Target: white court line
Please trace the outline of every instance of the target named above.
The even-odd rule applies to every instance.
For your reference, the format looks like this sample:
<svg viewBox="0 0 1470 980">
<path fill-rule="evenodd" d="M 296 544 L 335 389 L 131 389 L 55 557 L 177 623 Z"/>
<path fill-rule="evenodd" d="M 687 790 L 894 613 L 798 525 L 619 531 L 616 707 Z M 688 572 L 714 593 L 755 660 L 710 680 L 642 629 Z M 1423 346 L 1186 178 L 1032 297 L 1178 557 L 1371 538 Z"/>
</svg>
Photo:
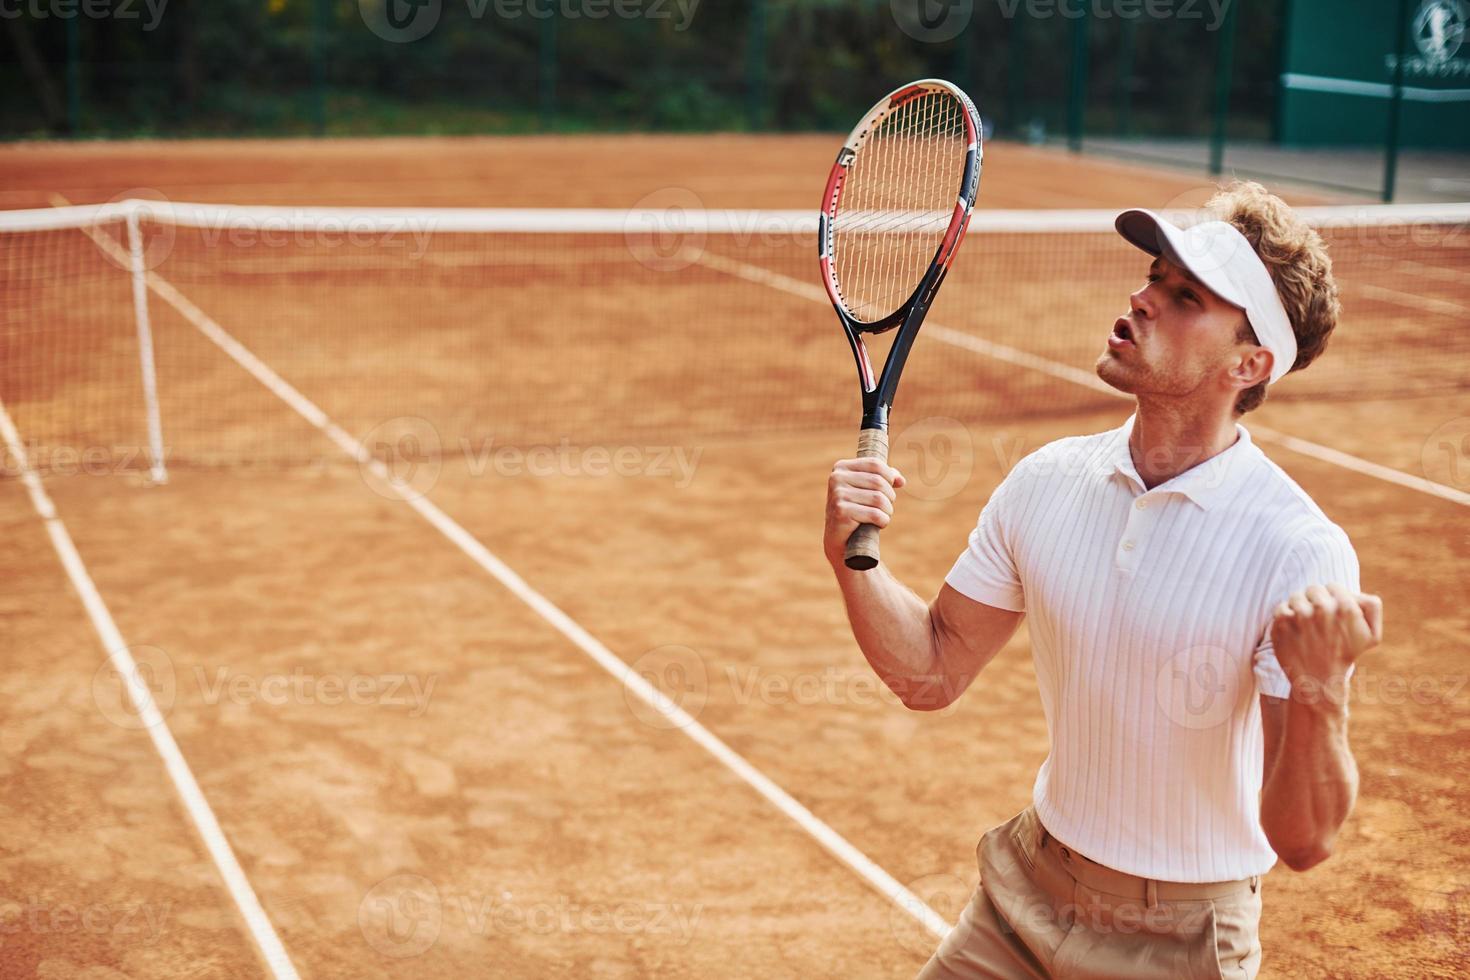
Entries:
<svg viewBox="0 0 1470 980">
<path fill-rule="evenodd" d="M 81 600 L 117 674 L 123 680 L 129 698 L 163 762 L 173 784 L 248 927 L 259 952 L 275 980 L 298 980 L 298 974 L 271 924 L 155 702 L 150 689 L 85 566 L 37 473 L 32 469 L 19 434 L 4 405 L 0 401 L 0 434 L 16 462 L 36 514 L 42 519 L 56 553 Z"/>
<path fill-rule="evenodd" d="M 358 441 L 331 420 L 329 416 L 160 276 L 148 273 L 148 287 L 257 380 L 377 478 L 380 483 L 432 525 L 467 556 L 615 678 L 636 697 L 655 710 L 814 838 L 821 846 L 911 916 L 938 939 L 946 936 L 951 926 L 936 911 L 682 709 L 526 581 L 436 505 L 399 480 Z"/>
<path fill-rule="evenodd" d="M 1470 313 L 1470 309 L 1461 304 L 1432 297 L 1427 297 L 1369 283 L 1364 283 L 1352 287 L 1363 295 L 1385 302 L 1394 303 L 1419 311 L 1452 316 L 1463 316 Z"/>
<path fill-rule="evenodd" d="M 1253 437 L 1325 463 L 1465 506 L 1470 506 L 1470 493 L 1354 456 L 1344 452 L 1252 423 L 1249 427 Z M 1058 362 L 931 322 L 926 320 L 924 333 L 952 346 L 972 351 L 998 360 L 1039 371 L 1068 382 L 1113 396 L 1131 400 L 1131 396 L 1111 388 L 1094 375 Z M 821 288 L 766 269 L 705 251 L 694 260 L 720 271 L 794 295 L 829 304 L 830 300 Z"/>
</svg>

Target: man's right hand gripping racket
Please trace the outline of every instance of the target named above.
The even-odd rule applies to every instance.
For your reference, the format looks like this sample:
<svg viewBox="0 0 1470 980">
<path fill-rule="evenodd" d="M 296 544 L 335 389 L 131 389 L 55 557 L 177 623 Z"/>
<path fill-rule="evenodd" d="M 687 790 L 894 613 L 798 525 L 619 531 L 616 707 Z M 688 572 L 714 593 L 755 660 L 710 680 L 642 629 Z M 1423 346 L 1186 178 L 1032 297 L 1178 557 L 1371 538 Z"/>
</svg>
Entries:
<svg viewBox="0 0 1470 980">
<path fill-rule="evenodd" d="M 982 138 L 978 111 L 962 90 L 944 80 L 926 79 L 902 86 L 875 105 L 851 132 L 829 176 L 820 217 L 820 262 L 824 283 L 851 346 L 862 386 L 863 414 L 857 455 L 886 461 L 888 417 L 897 385 L 912 343 L 956 253 L 974 205 L 981 170 Z M 879 563 L 878 527 L 860 525 L 847 542 L 844 562 L 852 569 L 871 569 Z M 862 335 L 882 333 L 898 327 L 880 377 L 876 378 Z"/>
</svg>

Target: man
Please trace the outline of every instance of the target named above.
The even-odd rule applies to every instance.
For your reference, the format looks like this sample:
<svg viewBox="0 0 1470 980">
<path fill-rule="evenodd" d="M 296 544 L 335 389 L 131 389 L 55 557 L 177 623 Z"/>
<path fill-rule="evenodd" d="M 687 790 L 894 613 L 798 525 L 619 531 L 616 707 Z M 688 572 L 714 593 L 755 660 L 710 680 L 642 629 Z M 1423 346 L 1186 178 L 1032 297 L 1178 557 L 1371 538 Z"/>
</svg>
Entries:
<svg viewBox="0 0 1470 980">
<path fill-rule="evenodd" d="M 902 475 L 870 459 L 840 460 L 830 477 L 824 545 L 844 596 L 854 634 L 874 671 L 911 709 L 942 709 L 965 690 L 1029 614 L 1031 645 L 1052 748 L 1035 781 L 1032 806 L 983 837 L 978 848 L 981 882 L 960 920 L 919 976 L 924 980 L 979 977 L 1254 977 L 1259 969 L 1260 879 L 1279 858 L 1298 872 L 1325 860 L 1356 796 L 1357 772 L 1347 741 L 1346 688 L 1355 660 L 1380 641 L 1381 603 L 1358 592 L 1359 565 L 1347 537 L 1282 470 L 1265 458 L 1236 419 L 1262 402 L 1268 385 L 1319 356 L 1337 320 L 1337 291 L 1323 242 L 1285 203 L 1255 183 L 1234 183 L 1209 201 L 1211 219 L 1182 230 L 1148 211 L 1125 211 L 1115 223 L 1123 237 L 1153 257 L 1145 281 L 1113 328 L 1095 368 L 1105 382 L 1136 397 L 1136 413 L 1117 430 L 1053 442 L 1022 460 L 997 488 L 935 601 L 927 605 L 882 567 L 859 573 L 844 567 L 843 544 L 859 522 L 888 526 Z"/>
</svg>

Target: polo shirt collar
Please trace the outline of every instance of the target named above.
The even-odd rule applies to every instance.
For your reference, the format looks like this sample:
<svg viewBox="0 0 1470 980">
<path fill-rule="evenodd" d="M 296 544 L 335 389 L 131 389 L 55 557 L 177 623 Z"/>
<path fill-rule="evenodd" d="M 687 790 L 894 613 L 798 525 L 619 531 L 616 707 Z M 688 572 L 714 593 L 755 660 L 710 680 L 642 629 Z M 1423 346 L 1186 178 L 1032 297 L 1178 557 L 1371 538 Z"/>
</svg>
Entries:
<svg viewBox="0 0 1470 980">
<path fill-rule="evenodd" d="M 1222 452 L 1148 491 L 1132 460 L 1129 442 L 1136 418 L 1135 413 L 1116 431 L 1109 453 L 1114 471 L 1132 483 L 1138 493 L 1177 493 L 1186 497 L 1202 509 L 1208 510 L 1213 504 L 1225 498 L 1247 475 L 1259 453 L 1244 426 L 1236 423 L 1237 441 Z"/>
</svg>

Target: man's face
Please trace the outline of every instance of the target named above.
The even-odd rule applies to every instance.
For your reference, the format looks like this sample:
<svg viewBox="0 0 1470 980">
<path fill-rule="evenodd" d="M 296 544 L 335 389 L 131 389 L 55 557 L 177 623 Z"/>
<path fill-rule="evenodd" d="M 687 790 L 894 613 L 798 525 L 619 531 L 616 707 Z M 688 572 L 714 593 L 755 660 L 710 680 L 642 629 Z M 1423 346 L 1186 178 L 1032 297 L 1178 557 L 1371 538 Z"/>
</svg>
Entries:
<svg viewBox="0 0 1470 980">
<path fill-rule="evenodd" d="M 1130 296 L 1130 310 L 1117 321 L 1095 368 L 1099 377 L 1114 388 L 1135 395 L 1185 396 L 1225 380 L 1225 373 L 1256 346 L 1236 340 L 1244 323 L 1244 312 L 1219 298 L 1180 266 L 1162 257 L 1153 260 L 1144 286 Z"/>
</svg>

